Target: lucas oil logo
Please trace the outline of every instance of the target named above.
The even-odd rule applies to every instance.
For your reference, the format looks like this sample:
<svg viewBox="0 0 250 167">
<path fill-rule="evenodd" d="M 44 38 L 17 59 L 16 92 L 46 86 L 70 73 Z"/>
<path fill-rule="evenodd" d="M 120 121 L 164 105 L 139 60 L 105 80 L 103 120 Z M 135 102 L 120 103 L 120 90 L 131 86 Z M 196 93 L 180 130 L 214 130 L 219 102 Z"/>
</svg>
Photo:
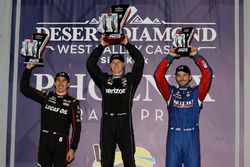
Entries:
<svg viewBox="0 0 250 167">
<path fill-rule="evenodd" d="M 52 106 L 48 104 L 46 104 L 45 109 L 55 112 L 62 114 L 67 115 L 68 110 L 58 107 Z"/>
<path fill-rule="evenodd" d="M 156 164 L 155 159 L 151 154 L 149 151 L 144 148 L 140 147 L 136 147 L 135 158 L 135 162 L 136 166 L 145 167 L 152 167 Z M 92 167 L 101 167 L 101 155 L 100 148 L 99 144 L 94 144 L 93 147 L 95 157 L 95 161 L 93 162 Z M 122 152 L 118 151 L 115 154 L 114 167 L 123 167 L 123 163 L 121 153 Z"/>
</svg>

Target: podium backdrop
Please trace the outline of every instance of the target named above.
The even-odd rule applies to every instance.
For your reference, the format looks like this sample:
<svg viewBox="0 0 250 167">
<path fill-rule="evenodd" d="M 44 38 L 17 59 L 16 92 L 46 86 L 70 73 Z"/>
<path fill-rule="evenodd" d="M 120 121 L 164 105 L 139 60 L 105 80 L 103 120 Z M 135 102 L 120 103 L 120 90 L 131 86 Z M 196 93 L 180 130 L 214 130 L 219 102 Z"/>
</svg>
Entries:
<svg viewBox="0 0 250 167">
<path fill-rule="evenodd" d="M 94 157 L 98 151 L 101 113 L 101 97 L 100 92 L 93 82 L 86 69 L 86 61 L 90 53 L 99 43 L 100 36 L 97 32 L 98 18 L 101 14 L 108 11 L 113 4 L 129 4 L 135 6 L 137 11 L 128 21 L 124 32 L 128 35 L 130 42 L 138 48 L 144 56 L 145 60 L 144 74 L 135 95 L 133 107 L 133 119 L 135 138 L 137 150 L 136 157 L 137 166 L 148 167 L 165 167 L 166 140 L 168 121 L 167 105 L 157 89 L 153 76 L 155 70 L 159 63 L 166 55 L 172 43 L 172 35 L 182 27 L 193 27 L 197 30 L 191 45 L 199 47 L 200 54 L 204 56 L 214 71 L 213 82 L 210 90 L 205 100 L 200 117 L 201 149 L 202 167 L 235 167 L 235 161 L 239 161 L 238 154 L 242 154 L 242 145 L 237 144 L 241 138 L 241 129 L 237 128 L 240 124 L 235 117 L 243 117 L 242 113 L 236 112 L 235 107 L 240 104 L 237 100 L 236 80 L 238 76 L 235 73 L 236 61 L 241 61 L 243 54 L 235 58 L 235 8 L 234 1 L 197 0 L 184 0 L 166 1 L 158 0 L 118 1 L 112 0 L 108 1 L 56 0 L 24 0 L 20 1 L 13 1 L 13 20 L 11 45 L 15 50 L 10 59 L 14 70 L 13 74 L 16 78 L 12 85 L 17 87 L 13 91 L 14 98 L 13 111 L 15 117 L 8 121 L 14 125 L 13 130 L 15 135 L 9 140 L 9 144 L 15 146 L 10 152 L 14 159 L 7 157 L 15 167 L 32 167 L 36 165 L 40 128 L 40 105 L 22 95 L 19 90 L 21 76 L 24 69 L 23 58 L 18 54 L 23 40 L 35 32 L 45 32 L 50 34 L 51 38 L 49 43 L 43 54 L 45 66 L 33 69 L 31 84 L 39 90 L 49 89 L 53 90 L 53 78 L 58 71 L 67 71 L 71 77 L 70 95 L 79 98 L 82 111 L 82 133 L 75 159 L 69 166 L 76 167 L 100 167 L 98 157 Z M 175 84 L 174 73 L 176 66 L 184 63 L 190 67 L 193 75 L 192 86 L 199 84 L 201 73 L 191 58 L 184 57 L 173 62 L 166 76 L 171 84 Z M 126 55 L 126 71 L 130 71 L 133 64 L 132 60 L 123 46 L 115 45 L 110 45 L 105 50 L 99 62 L 101 69 L 109 72 L 108 64 L 111 53 L 122 53 Z M 117 149 L 116 163 L 120 166 L 119 149 Z"/>
</svg>

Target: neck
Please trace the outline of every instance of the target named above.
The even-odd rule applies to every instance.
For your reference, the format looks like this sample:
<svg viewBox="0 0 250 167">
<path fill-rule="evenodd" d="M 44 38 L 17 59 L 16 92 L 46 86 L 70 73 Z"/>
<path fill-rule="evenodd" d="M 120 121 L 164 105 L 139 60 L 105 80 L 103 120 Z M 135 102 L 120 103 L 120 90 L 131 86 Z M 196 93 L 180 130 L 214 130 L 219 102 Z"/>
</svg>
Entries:
<svg viewBox="0 0 250 167">
<path fill-rule="evenodd" d="M 121 78 L 123 76 L 121 75 L 112 75 L 112 79 Z"/>
<path fill-rule="evenodd" d="M 178 88 L 186 88 L 190 86 L 189 84 L 187 85 L 182 86 L 178 84 Z"/>
<path fill-rule="evenodd" d="M 60 92 L 56 91 L 56 94 L 60 96 L 64 96 L 67 95 L 67 91 L 63 92 Z"/>
<path fill-rule="evenodd" d="M 123 75 L 123 70 L 122 72 L 116 73 L 115 74 L 113 71 L 112 76 L 119 76 Z"/>
</svg>

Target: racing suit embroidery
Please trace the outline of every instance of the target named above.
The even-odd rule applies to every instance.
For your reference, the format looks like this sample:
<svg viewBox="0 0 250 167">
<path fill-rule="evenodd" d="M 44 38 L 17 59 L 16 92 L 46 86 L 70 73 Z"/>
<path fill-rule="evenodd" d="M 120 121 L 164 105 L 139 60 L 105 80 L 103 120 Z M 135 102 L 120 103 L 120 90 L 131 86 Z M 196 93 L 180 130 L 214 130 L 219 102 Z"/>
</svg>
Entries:
<svg viewBox="0 0 250 167">
<path fill-rule="evenodd" d="M 22 77 L 20 90 L 27 97 L 32 99 L 41 104 L 41 129 L 40 138 L 38 159 L 38 163 L 42 166 L 51 166 L 52 161 L 55 165 L 62 166 L 66 166 L 65 159 L 69 144 L 71 149 L 76 150 L 80 139 L 81 127 L 81 123 L 80 119 L 81 117 L 80 112 L 74 112 L 80 109 L 79 101 L 72 97 L 68 95 L 62 96 L 57 96 L 54 92 L 46 91 L 40 91 L 30 86 L 29 82 L 31 75 L 31 70 L 25 69 Z M 70 126 L 72 123 L 72 129 L 71 140 L 70 144 L 67 139 L 68 137 Z M 50 154 L 51 150 L 55 151 L 54 157 L 57 157 L 54 163 Z M 60 142 L 60 144 L 54 143 L 54 141 Z M 54 140 L 55 137 L 58 140 Z"/>
<path fill-rule="evenodd" d="M 110 75 L 101 71 L 97 64 L 97 62 L 103 51 L 104 47 L 100 45 L 92 52 L 87 62 L 87 67 L 88 71 L 95 83 L 102 92 L 102 110 L 101 131 L 100 135 L 101 157 L 101 161 L 102 167 L 108 167 L 113 166 L 114 157 L 115 149 L 117 143 L 122 151 L 122 155 L 124 166 L 135 167 L 135 163 L 134 156 L 135 150 L 134 137 L 132 123 L 131 111 L 134 93 L 142 77 L 144 62 L 143 56 L 141 54 L 134 46 L 128 43 L 126 46 L 131 56 L 135 61 L 133 66 L 132 71 L 124 75 L 119 78 L 114 78 Z"/>
<path fill-rule="evenodd" d="M 202 77 L 199 85 L 194 87 L 176 87 L 169 84 L 166 79 L 165 75 L 172 61 L 173 57 L 168 55 L 161 61 L 155 72 L 155 80 L 157 84 L 158 88 L 168 105 L 169 120 L 168 123 L 168 132 L 166 150 L 166 167 L 179 167 L 182 162 L 184 163 L 184 166 L 200 167 L 200 156 L 199 133 L 199 117 L 200 111 L 202 107 L 202 103 L 210 87 L 212 79 L 212 69 L 208 64 L 203 57 L 197 54 L 193 57 L 195 62 L 200 69 L 202 74 Z"/>
</svg>

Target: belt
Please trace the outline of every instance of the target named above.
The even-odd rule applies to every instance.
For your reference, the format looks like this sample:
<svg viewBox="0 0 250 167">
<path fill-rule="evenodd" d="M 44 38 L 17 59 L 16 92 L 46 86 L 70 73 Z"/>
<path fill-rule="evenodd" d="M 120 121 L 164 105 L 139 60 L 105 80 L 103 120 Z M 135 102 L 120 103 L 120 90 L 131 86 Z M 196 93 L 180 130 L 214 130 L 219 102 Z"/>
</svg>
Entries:
<svg viewBox="0 0 250 167">
<path fill-rule="evenodd" d="M 48 134 L 57 135 L 64 136 L 65 134 L 59 132 L 46 130 L 42 129 L 44 130 L 41 130 L 42 132 Z"/>
<path fill-rule="evenodd" d="M 185 132 L 194 131 L 198 129 L 198 124 L 197 122 L 196 126 L 188 128 L 181 128 L 173 127 L 169 127 L 169 130 L 174 131 L 184 131 Z"/>
<path fill-rule="evenodd" d="M 128 114 L 126 113 L 114 113 L 104 112 L 105 115 L 113 117 L 114 116 L 123 116 Z"/>
</svg>

